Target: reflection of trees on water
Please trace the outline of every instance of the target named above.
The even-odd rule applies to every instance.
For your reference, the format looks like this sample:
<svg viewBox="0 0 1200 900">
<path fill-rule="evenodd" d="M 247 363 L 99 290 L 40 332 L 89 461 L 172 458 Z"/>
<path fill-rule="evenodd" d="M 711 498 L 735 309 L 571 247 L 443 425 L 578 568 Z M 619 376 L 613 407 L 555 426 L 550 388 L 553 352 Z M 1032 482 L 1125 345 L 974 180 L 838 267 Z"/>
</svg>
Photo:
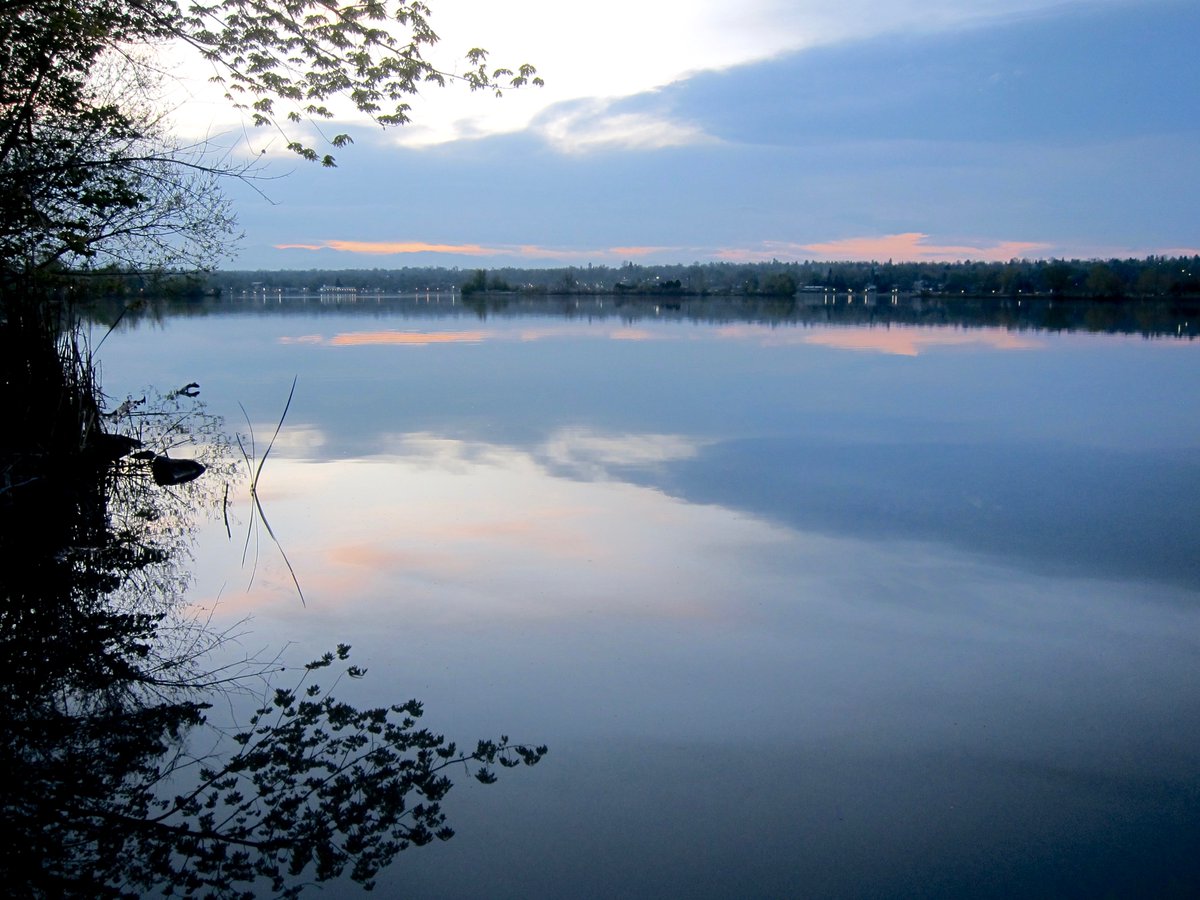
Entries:
<svg viewBox="0 0 1200 900">
<path fill-rule="evenodd" d="M 443 318 L 505 319 L 535 316 L 632 323 L 679 321 L 713 324 L 732 323 L 807 326 L 939 326 L 1003 328 L 1007 330 L 1139 334 L 1144 336 L 1193 339 L 1200 336 L 1200 302 L 1194 298 L 1093 300 L 1044 296 L 1006 297 L 939 296 L 835 291 L 800 292 L 793 296 L 587 295 L 474 295 L 469 298 L 428 300 L 424 295 L 369 295 L 330 303 L 315 296 L 283 296 L 269 301 L 246 297 L 191 299 L 171 298 L 144 301 L 131 313 L 120 299 L 97 299 L 91 312 L 100 322 L 154 320 L 169 316 L 243 315 L 260 316 L 266 309 L 271 315 L 340 316 Z"/>
<path fill-rule="evenodd" d="M 11 417 L 0 448 L 0 723 L 4 736 L 0 757 L 6 777 L 0 803 L 0 881 L 13 896 L 138 896 L 152 890 L 252 897 L 256 884 L 290 896 L 300 883 L 346 875 L 365 884 L 402 849 L 452 835 L 439 804 L 451 786 L 446 770 L 461 765 L 482 782 L 494 780 L 490 767 L 536 763 L 544 750 L 485 740 L 465 754 L 441 737 L 417 726 L 420 703 L 362 710 L 337 700 L 314 680 L 336 666 L 352 678 L 364 674 L 348 664 L 345 646 L 309 665 L 292 689 L 263 690 L 272 662 L 248 659 L 216 668 L 211 653 L 228 638 L 187 614 L 183 599 L 194 516 L 221 513 L 233 468 L 228 443 L 191 389 L 117 404 L 117 416 L 100 413 L 91 365 L 77 339 L 58 340 L 42 315 L 16 309 L 0 323 L 0 405 Z M 239 690 L 267 696 L 244 728 L 224 733 L 207 725 L 205 711 L 219 693 Z M 149 463 L 188 443 L 209 468 L 203 478 L 177 485 L 156 485 Z M 142 446 L 102 437 L 117 427 Z"/>
</svg>

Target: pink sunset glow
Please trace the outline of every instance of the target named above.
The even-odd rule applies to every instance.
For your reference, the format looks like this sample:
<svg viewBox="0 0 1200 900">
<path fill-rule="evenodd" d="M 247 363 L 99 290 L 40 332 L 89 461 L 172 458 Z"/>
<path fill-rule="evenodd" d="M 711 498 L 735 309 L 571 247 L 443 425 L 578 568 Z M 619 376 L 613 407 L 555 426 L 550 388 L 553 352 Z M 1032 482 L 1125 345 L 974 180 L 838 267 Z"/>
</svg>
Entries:
<svg viewBox="0 0 1200 900">
<path fill-rule="evenodd" d="M 1037 242 L 1005 241 L 987 246 L 927 243 L 930 235 L 920 232 L 908 232 L 892 235 L 856 237 L 815 243 L 766 242 L 760 250 L 730 248 L 717 251 L 717 257 L 731 261 L 764 261 L 781 258 L 818 258 L 831 261 L 888 260 L 913 262 L 973 260 L 999 262 L 1025 257 L 1050 249 L 1051 245 Z"/>
<path fill-rule="evenodd" d="M 434 332 L 430 333 L 387 331 L 343 333 L 333 337 L 328 343 L 333 346 L 396 345 L 407 346 L 424 346 L 436 344 L 459 343 L 480 343 L 487 337 L 483 331 L 457 332 Z"/>
</svg>

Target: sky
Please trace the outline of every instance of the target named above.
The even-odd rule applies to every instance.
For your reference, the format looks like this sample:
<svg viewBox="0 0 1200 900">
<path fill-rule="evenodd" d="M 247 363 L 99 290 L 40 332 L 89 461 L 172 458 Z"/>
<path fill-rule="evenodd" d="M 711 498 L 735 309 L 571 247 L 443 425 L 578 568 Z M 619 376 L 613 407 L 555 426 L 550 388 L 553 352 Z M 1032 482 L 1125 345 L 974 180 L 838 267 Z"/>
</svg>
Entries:
<svg viewBox="0 0 1200 900">
<path fill-rule="evenodd" d="M 261 156 L 260 181 L 229 185 L 244 236 L 223 268 L 559 267 L 564 265 L 782 260 L 1007 260 L 1013 258 L 1099 258 L 1200 253 L 1200 54 L 1200 5 L 1191 0 L 813 0 L 610 0 L 600 7 L 549 0 L 431 3 L 438 64 L 455 70 L 462 50 L 484 45 L 497 65 L 535 64 L 547 85 L 495 96 L 449 87 L 415 98 L 412 124 L 388 131 L 352 116 L 322 126 L 327 135 L 349 129 L 356 144 L 335 152 L 339 167 L 329 170 L 289 157 L 278 134 L 245 126 L 198 81 L 175 100 L 178 131 Z"/>
</svg>

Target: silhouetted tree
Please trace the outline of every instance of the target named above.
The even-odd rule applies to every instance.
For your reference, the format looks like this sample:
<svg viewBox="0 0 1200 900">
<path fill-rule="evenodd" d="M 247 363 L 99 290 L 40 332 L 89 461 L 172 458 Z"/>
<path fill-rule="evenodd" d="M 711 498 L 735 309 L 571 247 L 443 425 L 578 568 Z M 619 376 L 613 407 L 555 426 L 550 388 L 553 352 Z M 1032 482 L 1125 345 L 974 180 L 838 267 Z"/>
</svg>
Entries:
<svg viewBox="0 0 1200 900">
<path fill-rule="evenodd" d="M 766 295 L 782 297 L 791 297 L 795 295 L 798 287 L 795 277 L 791 274 L 786 272 L 779 272 L 768 276 L 762 281 L 761 292 Z"/>
<path fill-rule="evenodd" d="M 78 265 L 99 257 L 133 265 L 201 265 L 212 261 L 230 237 L 230 217 L 213 179 L 222 175 L 246 176 L 248 170 L 207 153 L 207 147 L 182 147 L 167 135 L 155 102 L 153 50 L 169 41 L 195 49 L 212 67 L 231 105 L 243 109 L 254 124 L 285 128 L 334 116 L 328 104 L 340 96 L 384 126 L 408 122 L 410 97 L 424 86 L 458 79 L 473 89 L 496 90 L 539 82 L 532 67 L 487 69 L 485 50 L 467 50 L 468 70 L 454 75 L 438 69 L 422 55 L 436 40 L 425 3 L 402 0 L 336 3 L 323 0 L 121 0 L 10 0 L 0 13 L 0 275 L 46 271 L 57 264 Z M 292 134 L 286 146 L 301 157 L 333 166 L 335 159 Z M 351 143 L 349 134 L 336 134 L 328 140 L 333 149 Z"/>
<path fill-rule="evenodd" d="M 1089 270 L 1085 284 L 1086 289 L 1090 296 L 1099 298 L 1114 297 L 1121 297 L 1124 293 L 1124 285 L 1120 277 L 1109 265 L 1102 263 L 1096 263 Z"/>
</svg>

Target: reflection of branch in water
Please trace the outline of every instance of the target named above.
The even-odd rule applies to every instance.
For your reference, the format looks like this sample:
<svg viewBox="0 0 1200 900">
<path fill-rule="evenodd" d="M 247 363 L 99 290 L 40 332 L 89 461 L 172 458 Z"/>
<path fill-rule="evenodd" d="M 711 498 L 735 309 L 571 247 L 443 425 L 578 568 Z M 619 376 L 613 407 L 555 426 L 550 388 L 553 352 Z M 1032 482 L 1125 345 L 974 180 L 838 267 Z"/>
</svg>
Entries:
<svg viewBox="0 0 1200 900">
<path fill-rule="evenodd" d="M 306 602 L 293 567 L 282 545 L 275 534 L 263 509 L 257 489 L 262 470 L 278 436 L 293 398 L 298 378 L 296 375 L 293 380 L 286 403 L 267 448 L 255 466 L 254 460 L 256 451 L 252 424 L 244 407 L 239 403 L 246 420 L 249 431 L 250 451 L 247 451 L 240 435 L 236 439 L 251 478 L 250 493 L 252 501 L 251 520 L 248 526 L 243 550 L 242 563 L 244 567 L 252 530 L 255 538 L 255 552 L 250 579 L 247 590 L 253 585 L 259 557 L 259 539 L 258 522 L 261 521 L 271 539 L 276 545 L 293 581 L 302 604 L 306 606 Z"/>
<path fill-rule="evenodd" d="M 461 764 L 474 779 L 486 784 L 496 781 L 492 768 L 537 764 L 547 748 L 511 744 L 507 738 L 479 741 L 472 752 L 460 752 L 454 743 L 417 725 L 423 707 L 415 700 L 385 708 L 360 710 L 339 700 L 319 685 L 307 683 L 310 674 L 335 664 L 334 652 L 306 665 L 305 672 L 292 689 L 278 689 L 255 710 L 244 729 L 229 735 L 237 750 L 224 757 L 180 760 L 180 766 L 200 766 L 192 785 L 152 803 L 133 839 L 142 851 L 134 859 L 154 858 L 163 846 L 188 858 L 188 866 L 173 883 L 189 891 L 242 881 L 268 880 L 276 893 L 311 866 L 316 881 L 328 881 L 349 869 L 351 878 L 369 888 L 378 872 L 398 851 L 454 836 L 439 805 L 453 785 L 444 770 Z M 152 884 L 136 868 L 125 874 L 132 885 Z M 366 673 L 350 664 L 344 670 L 352 679 Z M 350 647 L 338 645 L 336 659 L 346 661 Z M 414 792 L 422 799 L 413 806 L 405 798 Z"/>
<path fill-rule="evenodd" d="M 198 385 L 190 384 L 182 389 L 163 394 L 147 387 L 139 397 L 130 396 L 103 417 L 115 434 L 103 436 L 112 439 L 121 438 L 143 449 L 111 462 L 106 485 L 108 511 L 115 533 L 124 535 L 136 546 L 164 554 L 164 568 L 176 573 L 175 582 L 158 593 L 181 595 L 191 578 L 188 571 L 195 531 L 190 521 L 198 514 L 214 516 L 223 492 L 240 475 L 222 419 L 210 412 L 198 395 Z M 186 445 L 189 458 L 170 458 L 167 452 Z M 206 474 L 202 479 L 194 477 L 200 470 Z"/>
<path fill-rule="evenodd" d="M 97 415 L 92 376 L 91 362 L 76 351 L 56 359 L 50 336 L 48 365 L 34 365 L 38 345 L 1 318 L 0 355 L 0 409 L 13 410 L 13 429 L 0 437 L 0 668 L 0 773 L 0 881 L 7 895 L 25 897 L 134 897 L 170 893 L 219 897 L 296 896 L 304 883 L 346 876 L 365 885 L 404 848 L 451 836 L 439 804 L 451 785 L 445 770 L 458 763 L 485 784 L 494 778 L 490 767 L 536 763 L 546 749 L 483 740 L 469 753 L 417 725 L 419 703 L 360 710 L 303 681 L 308 672 L 335 664 L 332 652 L 311 665 L 290 691 L 268 683 L 279 661 L 245 657 L 222 664 L 215 653 L 239 636 L 185 607 L 182 558 L 191 546 L 195 512 L 214 512 L 220 494 L 211 478 L 163 491 L 135 461 L 97 453 Z M 209 722 L 205 715 L 214 700 L 253 692 L 259 699 L 247 727 L 230 732 Z M 186 426 L 173 415 L 144 420 L 139 434 L 153 447 L 164 433 Z M 365 673 L 347 665 L 350 678 Z"/>
</svg>

